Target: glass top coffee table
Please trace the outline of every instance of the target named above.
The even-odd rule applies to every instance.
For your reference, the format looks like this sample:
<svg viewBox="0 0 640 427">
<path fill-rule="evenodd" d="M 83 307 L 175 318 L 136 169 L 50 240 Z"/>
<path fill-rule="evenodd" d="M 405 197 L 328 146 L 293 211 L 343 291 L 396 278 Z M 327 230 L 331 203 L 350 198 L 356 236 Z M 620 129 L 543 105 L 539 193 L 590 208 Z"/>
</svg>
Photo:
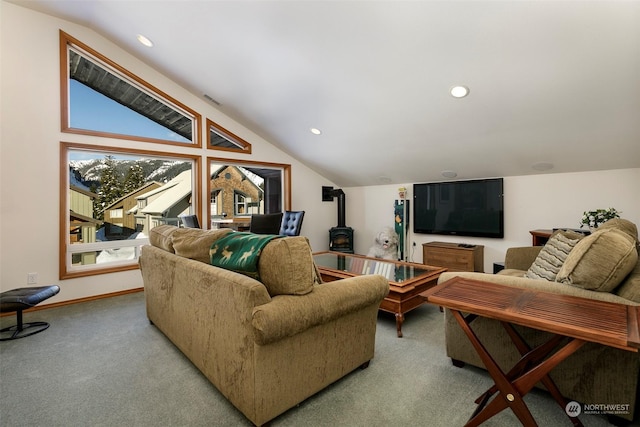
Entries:
<svg viewBox="0 0 640 427">
<path fill-rule="evenodd" d="M 371 258 L 359 255 L 347 254 L 333 251 L 314 253 L 314 259 L 323 280 L 327 282 L 367 274 L 380 274 L 389 280 L 390 290 L 388 295 L 381 303 L 380 310 L 396 314 L 397 337 L 402 337 L 402 326 L 404 319 L 404 314 L 426 302 L 418 295 L 436 285 L 439 275 L 447 269 L 420 264 Z"/>
</svg>

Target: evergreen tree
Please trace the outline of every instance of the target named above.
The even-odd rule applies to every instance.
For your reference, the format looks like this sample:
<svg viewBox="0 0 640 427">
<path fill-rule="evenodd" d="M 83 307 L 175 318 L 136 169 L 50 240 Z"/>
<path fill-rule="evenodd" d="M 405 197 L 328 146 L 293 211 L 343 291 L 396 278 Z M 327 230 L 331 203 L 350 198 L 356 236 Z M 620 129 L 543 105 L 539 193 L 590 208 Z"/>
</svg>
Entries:
<svg viewBox="0 0 640 427">
<path fill-rule="evenodd" d="M 99 195 L 97 202 L 94 206 L 95 218 L 100 219 L 104 218 L 103 210 L 114 201 L 120 198 L 123 194 L 123 180 L 121 176 L 117 171 L 116 166 L 116 161 L 112 155 L 106 155 L 103 164 L 104 165 L 100 176 L 100 186 L 97 194 Z"/>
<path fill-rule="evenodd" d="M 145 184 L 145 180 L 144 171 L 141 165 L 136 161 L 129 169 L 126 176 L 124 180 L 124 194 L 128 194 L 140 188 Z"/>
</svg>

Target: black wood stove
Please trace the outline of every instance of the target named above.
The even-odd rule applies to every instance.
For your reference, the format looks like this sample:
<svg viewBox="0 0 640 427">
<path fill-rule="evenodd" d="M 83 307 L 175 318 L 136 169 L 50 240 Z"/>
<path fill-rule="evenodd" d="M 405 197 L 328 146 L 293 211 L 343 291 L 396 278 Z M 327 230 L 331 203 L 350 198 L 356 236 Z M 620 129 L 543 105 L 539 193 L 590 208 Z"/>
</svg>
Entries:
<svg viewBox="0 0 640 427">
<path fill-rule="evenodd" d="M 340 189 L 335 190 L 331 189 L 330 192 L 331 200 L 334 196 L 338 198 L 338 223 L 336 227 L 332 227 L 329 231 L 329 246 L 330 250 L 340 252 L 352 254 L 354 253 L 354 231 L 351 227 L 347 227 L 345 218 L 346 214 L 345 201 L 345 193 Z M 323 200 L 327 200 L 327 198 L 323 196 Z"/>
</svg>

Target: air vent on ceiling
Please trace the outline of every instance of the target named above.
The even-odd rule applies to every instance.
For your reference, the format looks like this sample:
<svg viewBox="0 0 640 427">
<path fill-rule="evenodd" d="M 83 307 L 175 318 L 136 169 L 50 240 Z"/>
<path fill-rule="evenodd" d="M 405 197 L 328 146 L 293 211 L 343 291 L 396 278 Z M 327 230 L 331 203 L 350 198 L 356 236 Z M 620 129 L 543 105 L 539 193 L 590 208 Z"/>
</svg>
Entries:
<svg viewBox="0 0 640 427">
<path fill-rule="evenodd" d="M 206 94 L 203 94 L 204 98 L 216 105 L 219 106 L 221 106 L 221 103 L 220 103 L 214 99 L 210 96 Z"/>
</svg>

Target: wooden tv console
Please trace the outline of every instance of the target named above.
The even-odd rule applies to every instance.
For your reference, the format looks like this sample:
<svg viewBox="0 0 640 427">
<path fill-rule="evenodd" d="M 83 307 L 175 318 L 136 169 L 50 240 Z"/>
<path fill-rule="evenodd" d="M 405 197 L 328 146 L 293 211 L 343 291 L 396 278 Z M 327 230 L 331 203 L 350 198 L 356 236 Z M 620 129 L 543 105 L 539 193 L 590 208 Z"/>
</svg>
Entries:
<svg viewBox="0 0 640 427">
<path fill-rule="evenodd" d="M 451 271 L 461 271 L 484 272 L 484 246 L 480 245 L 470 245 L 466 247 L 456 243 L 440 242 L 430 242 L 423 244 L 423 264 L 434 266 L 444 267 Z"/>
</svg>

